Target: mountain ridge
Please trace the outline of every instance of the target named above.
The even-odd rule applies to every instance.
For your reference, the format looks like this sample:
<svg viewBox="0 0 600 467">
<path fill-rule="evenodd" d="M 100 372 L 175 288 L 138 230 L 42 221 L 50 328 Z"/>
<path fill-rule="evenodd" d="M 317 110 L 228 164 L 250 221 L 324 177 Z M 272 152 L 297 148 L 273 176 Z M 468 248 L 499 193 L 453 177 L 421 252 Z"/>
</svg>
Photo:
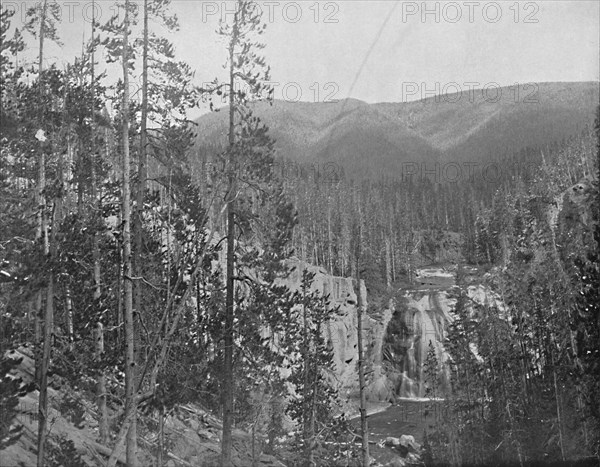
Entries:
<svg viewBox="0 0 600 467">
<path fill-rule="evenodd" d="M 269 127 L 276 144 L 277 155 L 293 162 L 318 164 L 335 163 L 348 176 L 358 178 L 385 176 L 400 176 L 406 163 L 426 163 L 474 161 L 484 163 L 530 148 L 543 147 L 582 131 L 584 127 L 592 122 L 598 101 L 600 82 L 565 82 L 561 83 L 533 83 L 526 85 L 476 90 L 435 96 L 411 102 L 385 102 L 372 104 L 352 98 L 329 102 L 293 102 L 276 100 L 271 104 L 263 101 L 254 104 L 254 113 Z M 198 119 L 197 146 L 211 145 L 224 148 L 226 144 L 226 111 L 204 115 Z"/>
</svg>

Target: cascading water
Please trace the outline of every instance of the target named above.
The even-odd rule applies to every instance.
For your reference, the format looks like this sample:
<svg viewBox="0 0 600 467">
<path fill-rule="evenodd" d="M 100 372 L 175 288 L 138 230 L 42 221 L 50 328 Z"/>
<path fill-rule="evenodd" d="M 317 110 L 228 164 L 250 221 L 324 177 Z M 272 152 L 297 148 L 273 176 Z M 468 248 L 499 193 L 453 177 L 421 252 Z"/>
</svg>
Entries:
<svg viewBox="0 0 600 467">
<path fill-rule="evenodd" d="M 388 386 L 395 397 L 412 398 L 420 398 L 426 396 L 426 387 L 434 384 L 426 379 L 425 369 L 429 350 L 433 348 L 437 365 L 436 392 L 435 397 L 443 397 L 450 384 L 450 378 L 448 362 L 449 355 L 443 346 L 449 325 L 453 320 L 453 309 L 456 303 L 454 288 L 456 284 L 455 271 L 450 271 L 443 268 L 418 269 L 413 287 L 405 288 L 403 298 L 396 306 L 395 312 L 386 329 L 383 348 L 383 357 Z M 467 297 L 474 303 L 493 305 L 502 313 L 504 307 L 497 295 L 481 282 L 480 271 L 474 268 L 465 268 Z"/>
<path fill-rule="evenodd" d="M 405 398 L 431 397 L 426 391 L 427 383 L 425 366 L 431 343 L 438 366 L 437 384 L 435 397 L 443 397 L 450 384 L 449 369 L 447 363 L 449 356 L 444 347 L 448 326 L 453 320 L 452 311 L 456 302 L 454 289 L 456 266 L 450 270 L 442 268 L 418 269 L 413 285 L 403 289 L 402 298 L 382 309 L 364 316 L 363 337 L 366 364 L 368 368 L 366 394 L 367 400 L 373 402 L 388 402 L 400 397 Z M 329 296 L 332 307 L 338 307 L 335 316 L 324 331 L 327 342 L 332 346 L 335 370 L 331 376 L 343 399 L 356 399 L 358 395 L 357 360 L 357 342 L 356 285 L 352 279 L 332 276 L 322 269 L 296 260 L 293 265 L 297 269 L 283 282 L 295 291 L 300 285 L 301 271 L 305 268 L 315 273 L 312 289 Z M 482 283 L 481 273 L 476 269 L 465 268 L 467 294 L 472 301 L 482 304 L 490 302 L 499 309 L 503 309 L 498 296 Z M 361 284 L 363 303 L 367 303 L 367 292 L 364 284 Z"/>
<path fill-rule="evenodd" d="M 425 366 L 430 348 L 433 349 L 438 370 L 436 397 L 440 397 L 449 386 L 449 377 L 447 365 L 448 355 L 443 345 L 448 324 L 452 321 L 451 311 L 456 301 L 449 296 L 449 291 L 454 285 L 454 277 L 452 273 L 439 269 L 418 270 L 414 289 L 407 289 L 401 302 L 397 304 L 395 313 L 388 327 L 385 339 L 384 352 L 387 368 L 387 375 L 393 387 L 393 394 L 398 397 L 416 398 L 426 396 Z"/>
</svg>

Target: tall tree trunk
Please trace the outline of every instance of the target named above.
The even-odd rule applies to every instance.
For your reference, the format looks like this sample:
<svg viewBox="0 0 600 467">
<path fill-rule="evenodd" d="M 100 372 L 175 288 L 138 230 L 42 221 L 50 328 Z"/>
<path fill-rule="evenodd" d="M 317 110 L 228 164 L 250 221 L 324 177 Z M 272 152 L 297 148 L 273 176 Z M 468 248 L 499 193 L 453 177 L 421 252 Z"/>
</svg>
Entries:
<svg viewBox="0 0 600 467">
<path fill-rule="evenodd" d="M 147 176 L 147 130 L 148 108 L 148 0 L 144 0 L 143 15 L 142 84 L 142 97 L 140 131 L 140 143 L 138 167 L 138 183 L 136 197 L 136 213 L 133 224 L 134 236 L 133 259 L 133 265 L 135 277 L 139 278 L 143 277 L 142 258 L 143 232 L 143 216 Z M 142 310 L 143 280 L 137 279 L 134 283 L 134 347 L 136 363 L 141 360 L 140 328 L 139 324 Z M 140 385 L 139 379 L 140 375 L 136 371 L 136 387 Z"/>
<path fill-rule="evenodd" d="M 53 303 L 54 287 L 52 274 L 50 273 L 48 278 L 45 315 L 43 351 L 40 368 L 40 375 L 38 429 L 38 448 L 37 467 L 44 467 L 44 459 L 47 422 L 48 420 L 48 400 L 47 396 L 48 382 L 48 371 L 50 359 L 53 330 Z"/>
<path fill-rule="evenodd" d="M 365 377 L 362 327 L 363 313 L 363 301 L 361 285 L 359 262 L 360 252 L 356 259 L 357 302 L 357 324 L 358 368 L 359 383 L 360 405 L 361 428 L 362 446 L 362 463 L 363 467 L 369 467 L 370 463 L 368 440 L 368 426 L 365 388 L 366 384 Z M 357 240 L 360 242 L 360 238 Z"/>
<path fill-rule="evenodd" d="M 38 421 L 37 460 L 38 467 L 43 467 L 44 461 L 47 420 L 47 375 L 50 357 L 53 320 L 53 278 L 50 272 L 46 290 L 46 305 L 44 322 L 43 348 L 41 358 L 39 348 L 42 343 L 41 326 L 42 290 L 38 291 L 37 303 L 38 307 L 38 314 L 36 318 L 35 334 L 36 344 L 36 380 L 39 384 L 39 401 L 38 405 L 39 413 Z M 40 134 L 37 198 L 38 206 L 38 228 L 37 237 L 42 240 L 42 248 L 45 261 L 50 253 L 46 218 L 46 201 L 44 192 L 46 183 L 45 170 L 45 157 L 43 143 L 43 134 Z M 38 73 L 40 119 L 39 125 L 41 131 L 43 126 L 44 106 L 43 71 L 43 54 L 47 8 L 47 0 L 44 0 L 40 19 L 38 67 Z"/>
<path fill-rule="evenodd" d="M 385 251 L 386 281 L 387 288 L 391 287 L 392 277 L 392 270 L 391 247 L 390 240 L 387 236 L 384 241 L 385 243 Z"/>
<path fill-rule="evenodd" d="M 309 327 L 308 316 L 308 310 L 306 304 L 306 284 L 303 283 L 302 291 L 303 295 L 303 308 L 302 312 L 303 326 L 303 389 L 302 394 L 303 410 L 303 433 L 304 449 L 306 464 L 310 467 L 314 467 L 314 453 L 313 449 L 314 431 L 314 414 L 312 402 L 315 396 L 315 385 L 311 384 L 310 379 L 310 362 L 311 358 L 310 353 Z M 312 389 L 312 398 L 310 396 Z"/>
<path fill-rule="evenodd" d="M 319 370 L 316 358 L 310 358 L 308 365 L 312 364 L 312 375 L 313 379 L 311 385 L 310 391 L 311 395 L 309 411 L 307 442 L 308 453 L 307 460 L 308 467 L 316 467 L 315 457 L 316 437 L 316 414 L 317 402 L 319 395 Z M 316 331 L 316 335 L 320 335 L 320 325 Z M 307 355 L 307 358 L 310 354 L 310 350 Z"/>
<path fill-rule="evenodd" d="M 49 265 L 47 273 L 48 277 L 46 292 L 46 305 L 44 323 L 44 330 L 43 351 L 40 369 L 39 413 L 38 438 L 38 456 L 37 461 L 38 467 L 42 467 L 44 463 L 46 432 L 48 417 L 48 399 L 47 395 L 48 381 L 48 374 L 51 358 L 52 343 L 54 332 L 54 278 L 52 268 L 53 257 L 56 257 L 56 239 L 57 225 L 60 219 L 57 219 L 57 210 L 60 214 L 60 199 L 56 199 L 53 204 L 51 221 L 52 229 L 51 239 L 45 247 L 48 251 L 47 257 Z M 59 169 L 59 178 L 62 183 L 62 175 Z M 59 168 L 63 164 L 59 163 Z"/>
<path fill-rule="evenodd" d="M 40 382 L 40 368 L 41 358 L 42 336 L 42 322 L 43 292 L 41 288 L 36 292 L 33 317 L 34 319 L 34 335 L 35 349 L 34 353 L 35 363 L 35 381 Z"/>
<path fill-rule="evenodd" d="M 94 217 L 99 216 L 101 207 L 97 191 L 96 169 L 97 155 L 96 157 L 95 124 L 95 47 L 94 43 L 95 35 L 95 0 L 92 0 L 92 24 L 91 41 L 92 45 L 91 62 L 91 87 L 92 91 L 91 126 L 91 193 Z M 100 369 L 96 388 L 97 406 L 99 417 L 98 423 L 99 427 L 100 442 L 104 445 L 108 442 L 109 431 L 108 426 L 108 414 L 106 402 L 106 377 L 103 370 Z M 100 254 L 98 233 L 94 231 L 92 240 L 93 274 L 94 289 L 93 296 L 95 303 L 98 303 L 101 296 L 101 277 Z M 104 346 L 103 325 L 101 321 L 96 322 L 96 358 L 100 360 L 104 351 Z"/>
<path fill-rule="evenodd" d="M 99 414 L 99 431 L 100 441 L 104 446 L 108 441 L 109 432 L 108 425 L 108 413 L 107 409 L 106 396 L 107 391 L 106 386 L 106 378 L 103 370 L 101 369 L 98 378 L 96 390 L 98 414 Z M 96 358 L 100 360 L 104 351 L 103 323 L 97 321 L 96 328 Z"/>
<path fill-rule="evenodd" d="M 129 60 L 128 53 L 129 12 L 130 4 L 129 0 L 125 0 L 125 14 L 123 36 L 123 79 L 124 85 L 122 109 L 123 166 L 122 208 L 124 280 L 124 318 L 126 351 L 125 356 L 125 393 L 126 419 L 130 421 L 127 438 L 126 459 L 129 467 L 137 467 L 137 434 L 136 425 L 137 411 L 135 393 L 135 375 L 136 371 L 134 353 L 133 291 L 132 284 L 131 220 L 130 162 L 129 143 L 129 77 L 128 64 Z"/>
<path fill-rule="evenodd" d="M 556 347 L 553 333 L 551 332 L 551 341 L 554 348 L 550 349 L 550 354 L 552 367 L 553 385 L 554 392 L 555 398 L 557 421 L 558 432 L 559 436 L 559 445 L 561 453 L 561 458 L 564 463 L 565 460 L 565 453 L 563 437 L 563 429 L 562 427 L 563 423 L 560 405 L 560 398 L 557 377 L 556 370 L 556 366 L 554 356 L 554 349 Z"/>
<path fill-rule="evenodd" d="M 234 74 L 234 42 L 233 39 L 229 51 L 230 66 L 229 95 L 229 144 L 227 210 L 227 247 L 226 270 L 226 304 L 224 342 L 223 401 L 223 428 L 221 462 L 222 467 L 229 467 L 232 463 L 232 438 L 233 416 L 234 390 L 233 365 L 234 286 L 235 250 L 235 201 L 236 193 L 235 160 L 234 147 L 235 143 L 234 124 L 235 111 Z"/>
<path fill-rule="evenodd" d="M 48 255 L 48 238 L 45 214 L 46 202 L 44 193 L 46 181 L 45 176 L 45 155 L 43 145 L 43 135 L 40 135 L 39 144 L 38 175 L 38 180 L 36 193 L 37 215 L 37 224 L 36 240 L 41 240 L 44 255 Z M 39 36 L 38 75 L 38 92 L 40 113 L 39 130 L 43 131 L 44 101 L 43 74 L 43 53 L 45 34 L 45 26 L 47 11 L 47 0 L 44 0 L 41 12 Z M 42 332 L 41 321 L 43 301 L 43 290 L 37 292 L 36 302 L 37 312 L 35 322 L 36 359 L 35 380 L 39 382 L 41 377 L 40 370 L 40 348 L 42 344 Z"/>
<path fill-rule="evenodd" d="M 159 425 L 158 442 L 157 463 L 157 467 L 162 467 L 163 465 L 164 438 L 164 422 L 165 420 L 164 405 L 161 405 L 159 412 Z"/>
<path fill-rule="evenodd" d="M 328 265 L 329 273 L 333 275 L 334 274 L 333 265 L 332 239 L 331 220 L 331 201 L 328 197 L 327 220 L 327 241 L 328 249 L 327 247 L 328 257 Z"/>
<path fill-rule="evenodd" d="M 73 304 L 70 284 L 66 284 L 65 289 L 66 314 L 67 328 L 67 335 L 69 344 L 69 348 L 72 352 L 73 349 L 74 337 L 73 307 Z"/>
</svg>

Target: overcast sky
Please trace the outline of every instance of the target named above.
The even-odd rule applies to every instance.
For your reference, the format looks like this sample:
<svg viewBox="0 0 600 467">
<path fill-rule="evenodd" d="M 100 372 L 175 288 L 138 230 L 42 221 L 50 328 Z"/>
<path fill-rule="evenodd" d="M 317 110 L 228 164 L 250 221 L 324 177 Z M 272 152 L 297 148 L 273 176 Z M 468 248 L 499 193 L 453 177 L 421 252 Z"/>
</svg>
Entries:
<svg viewBox="0 0 600 467">
<path fill-rule="evenodd" d="M 351 97 L 371 102 L 412 100 L 436 92 L 463 90 L 491 83 L 507 84 L 557 81 L 599 81 L 600 1 L 551 1 L 523 2 L 505 1 L 411 2 L 351 0 L 339 1 L 260 1 L 267 24 L 265 56 L 272 68 L 272 80 L 278 83 L 274 96 L 291 100 L 318 101 Z M 181 31 L 168 36 L 176 44 L 178 57 L 196 68 L 198 81 L 208 81 L 224 74 L 225 48 L 215 33 L 220 18 L 232 18 L 227 12 L 231 2 L 189 0 L 174 0 L 172 10 L 179 16 Z M 83 35 L 89 38 L 89 21 L 91 0 L 59 1 L 66 19 L 61 29 L 63 48 L 52 47 L 49 51 L 49 60 L 68 58 L 79 52 Z M 107 21 L 116 5 L 112 0 L 100 0 L 100 21 Z M 2 2 L 22 11 L 22 2 Z"/>
</svg>

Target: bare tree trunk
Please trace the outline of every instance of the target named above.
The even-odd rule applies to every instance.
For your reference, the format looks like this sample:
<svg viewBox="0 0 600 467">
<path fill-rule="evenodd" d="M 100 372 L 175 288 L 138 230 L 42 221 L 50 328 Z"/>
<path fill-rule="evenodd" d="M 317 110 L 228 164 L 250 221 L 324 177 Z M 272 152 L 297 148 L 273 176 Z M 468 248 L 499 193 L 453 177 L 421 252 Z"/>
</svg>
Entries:
<svg viewBox="0 0 600 467">
<path fill-rule="evenodd" d="M 163 465 L 164 438 L 164 421 L 165 415 L 164 410 L 164 406 L 161 406 L 159 412 L 159 425 L 158 444 L 157 463 L 157 467 L 162 467 Z"/>
<path fill-rule="evenodd" d="M 96 394 L 97 396 L 97 404 L 99 416 L 99 428 L 100 442 L 105 445 L 108 441 L 109 430 L 108 429 L 108 416 L 106 400 L 106 379 L 103 371 L 101 370 L 98 377 Z M 104 351 L 104 345 L 103 326 L 101 322 L 98 322 L 96 326 L 96 358 L 100 360 Z"/>
<path fill-rule="evenodd" d="M 116 320 L 118 329 L 117 330 L 117 336 L 119 343 L 123 342 L 123 334 L 121 326 L 122 326 L 124 313 L 123 312 L 123 258 L 122 241 L 117 237 L 116 243 L 119 259 L 117 279 L 117 313 Z M 122 225 L 122 212 L 118 211 L 119 219 L 118 225 Z"/>
<path fill-rule="evenodd" d="M 69 343 L 69 349 L 73 351 L 74 334 L 73 311 L 73 306 L 70 286 L 68 283 L 65 288 L 66 315 L 67 327 L 67 335 Z"/>
<path fill-rule="evenodd" d="M 302 396 L 303 406 L 303 435 L 305 456 L 308 466 L 314 466 L 314 454 L 313 450 L 314 430 L 314 412 L 312 408 L 312 402 L 315 396 L 314 392 L 315 388 L 310 382 L 310 346 L 309 333 L 308 310 L 306 306 L 306 284 L 303 283 L 303 313 L 302 317 L 303 321 L 303 350 L 304 354 L 303 371 L 303 392 Z M 311 385 L 313 392 L 312 397 L 309 397 Z"/>
<path fill-rule="evenodd" d="M 143 216 L 146 186 L 147 182 L 147 165 L 148 161 L 147 148 L 148 91 L 148 0 L 144 0 L 143 13 L 142 90 L 142 97 L 140 131 L 140 143 L 138 167 L 138 183 L 136 197 L 136 214 L 133 220 L 134 241 L 133 254 L 133 269 L 136 277 L 143 277 L 142 258 L 143 232 Z M 141 360 L 141 349 L 139 320 L 141 319 L 143 288 L 143 281 L 137 279 L 134 284 L 134 349 L 136 362 Z M 136 371 L 136 386 L 139 386 L 139 371 Z"/>
<path fill-rule="evenodd" d="M 98 198 L 96 174 L 96 156 L 95 133 L 95 108 L 94 104 L 95 96 L 95 47 L 94 43 L 95 35 L 95 11 L 94 4 L 95 0 L 92 0 L 92 30 L 91 37 L 92 47 L 91 60 L 91 78 L 92 100 L 91 117 L 92 121 L 91 128 L 91 194 L 94 217 L 98 216 L 100 212 L 100 202 Z M 108 420 L 108 414 L 106 400 L 106 378 L 103 370 L 100 369 L 96 389 L 97 405 L 99 416 L 99 421 L 98 419 L 100 440 L 101 444 L 107 444 L 109 435 Z M 100 254 L 98 237 L 98 233 L 94 230 L 92 241 L 93 271 L 94 290 L 93 295 L 94 300 L 97 304 L 101 296 L 101 277 Z M 103 324 L 99 320 L 96 325 L 96 358 L 100 360 L 104 351 L 104 347 Z M 118 292 L 120 295 L 120 288 Z"/>
<path fill-rule="evenodd" d="M 390 228 L 389 232 L 391 241 L 390 242 L 390 247 L 391 271 L 391 275 L 392 283 L 395 283 L 396 279 L 396 259 L 397 261 L 396 252 L 396 243 L 397 237 L 393 229 L 392 225 L 392 221 L 390 218 Z"/>
<path fill-rule="evenodd" d="M 133 298 L 132 275 L 131 228 L 131 202 L 130 179 L 129 128 L 129 76 L 128 65 L 129 61 L 128 52 L 129 12 L 130 4 L 129 0 L 125 0 L 125 14 L 123 34 L 123 80 L 124 84 L 122 112 L 123 164 L 123 188 L 122 192 L 123 234 L 124 290 L 124 317 L 126 350 L 125 359 L 125 398 L 126 412 L 130 421 L 127 438 L 126 460 L 129 467 L 137 467 L 137 434 L 136 425 L 137 411 L 135 393 L 135 377 L 136 369 L 135 364 L 134 343 Z"/>
<path fill-rule="evenodd" d="M 328 244 L 328 266 L 330 274 L 334 274 L 333 267 L 333 260 L 332 243 L 331 218 L 331 211 L 330 200 L 328 197 L 327 224 L 327 232 L 328 236 L 327 240 Z"/>
<path fill-rule="evenodd" d="M 38 184 L 36 192 L 36 198 L 38 210 L 37 217 L 38 223 L 36 237 L 38 240 L 42 239 L 44 256 L 48 254 L 48 236 L 45 213 L 46 205 L 46 201 L 44 192 L 46 183 L 45 168 L 45 155 L 43 145 L 43 133 L 40 137 L 39 147 Z M 43 84 L 43 52 L 45 33 L 45 25 L 47 9 L 47 0 L 44 0 L 41 13 L 39 39 L 38 83 L 39 87 L 40 131 L 42 130 L 43 122 L 44 95 Z M 39 290 L 37 300 L 38 313 L 36 316 L 35 336 L 36 340 L 36 381 L 40 381 L 39 360 L 39 348 L 42 343 L 41 327 L 42 305 L 42 301 L 43 292 Z"/>
<path fill-rule="evenodd" d="M 39 384 L 39 416 L 38 420 L 37 461 L 38 467 L 43 467 L 44 461 L 47 419 L 47 375 L 50 357 L 53 320 L 53 289 L 52 276 L 50 273 L 46 291 L 46 305 L 44 322 L 43 348 L 41 358 L 39 348 L 42 343 L 41 328 L 42 290 L 38 291 L 37 303 L 38 307 L 38 314 L 36 318 L 35 334 L 36 342 L 36 380 Z M 40 134 L 37 196 L 38 208 L 38 227 L 37 238 L 42 239 L 44 259 L 49 256 L 49 245 L 45 211 L 46 207 L 46 201 L 44 192 L 46 183 L 45 168 L 45 157 L 43 145 L 43 134 Z M 44 101 L 43 78 L 43 51 L 45 35 L 45 28 L 47 9 L 47 0 L 44 0 L 40 19 L 38 76 L 40 108 L 40 131 L 42 130 Z"/>
<path fill-rule="evenodd" d="M 363 300 L 361 286 L 359 259 L 360 254 L 357 255 L 356 275 L 357 283 L 357 324 L 358 364 L 360 403 L 361 429 L 362 445 L 362 463 L 363 467 L 369 467 L 370 463 L 368 440 L 368 426 L 365 389 L 366 385 L 365 378 L 362 326 L 363 314 Z M 360 238 L 357 240 L 360 242 Z"/>
<path fill-rule="evenodd" d="M 386 276 L 386 284 L 388 288 L 391 287 L 392 275 L 392 269 L 391 250 L 390 239 L 386 237 L 385 240 L 385 254 Z"/>
<path fill-rule="evenodd" d="M 556 373 L 556 369 L 553 352 L 552 350 L 550 351 L 551 357 L 552 369 L 554 390 L 555 396 L 556 409 L 558 429 L 559 439 L 559 444 L 561 452 L 561 458 L 564 463 L 565 460 L 564 444 L 563 440 L 562 419 L 560 407 L 560 401 L 559 392 Z M 552 342 L 554 342 L 554 339 L 552 335 Z"/>
<path fill-rule="evenodd" d="M 42 322 L 43 292 L 41 288 L 36 292 L 34 310 L 34 334 L 35 350 L 34 354 L 35 358 L 35 381 L 40 382 L 40 362 L 41 358 L 42 336 Z"/>
<path fill-rule="evenodd" d="M 128 406 L 123 423 L 117 436 L 115 445 L 112 451 L 106 464 L 106 467 L 115 467 L 116 463 L 120 461 L 124 443 L 128 435 L 132 420 L 136 415 L 133 411 L 129 410 Z M 132 465 L 127 459 L 126 461 L 128 466 Z"/>
<path fill-rule="evenodd" d="M 57 223 L 55 214 L 56 210 L 56 203 L 54 203 L 52 213 L 52 234 L 51 243 L 45 246 L 48 250 L 47 257 L 50 263 L 48 273 L 48 282 L 46 288 L 46 305 L 44 323 L 44 332 L 43 351 L 40 369 L 39 413 L 38 436 L 38 456 L 37 461 L 38 467 L 43 467 L 44 461 L 47 421 L 48 423 L 48 399 L 47 395 L 48 383 L 48 374 L 51 358 L 52 343 L 54 334 L 54 278 L 52 268 L 52 260 L 56 255 L 56 225 Z"/>
<path fill-rule="evenodd" d="M 300 234 L 300 252 L 301 250 L 300 258 L 302 262 L 305 262 L 307 257 L 307 251 L 306 253 L 307 248 L 306 235 L 303 229 Z"/>
<path fill-rule="evenodd" d="M 47 421 L 48 423 L 48 400 L 47 396 L 48 382 L 48 371 L 50 359 L 53 330 L 53 298 L 54 290 L 52 273 L 50 273 L 48 278 L 44 330 L 44 336 L 43 351 L 40 372 L 40 378 L 38 428 L 38 448 L 37 467 L 44 467 L 44 461 Z"/>
<path fill-rule="evenodd" d="M 308 467 L 317 467 L 315 459 L 316 435 L 316 407 L 318 396 L 318 372 L 319 370 L 315 359 L 313 359 L 313 379 L 311 391 L 312 395 L 310 403 L 308 432 L 307 441 L 309 454 L 307 457 Z M 320 332 L 320 328 L 317 332 Z"/>
<path fill-rule="evenodd" d="M 230 58 L 229 107 L 229 145 L 227 209 L 227 247 L 226 270 L 226 304 L 224 342 L 223 407 L 223 423 L 221 467 L 229 467 L 232 463 L 232 438 L 233 416 L 234 390 L 233 365 L 234 287 L 235 249 L 235 201 L 236 195 L 235 160 L 234 147 L 235 143 L 234 124 L 235 108 L 234 77 L 234 40 L 229 50 Z"/>
</svg>

